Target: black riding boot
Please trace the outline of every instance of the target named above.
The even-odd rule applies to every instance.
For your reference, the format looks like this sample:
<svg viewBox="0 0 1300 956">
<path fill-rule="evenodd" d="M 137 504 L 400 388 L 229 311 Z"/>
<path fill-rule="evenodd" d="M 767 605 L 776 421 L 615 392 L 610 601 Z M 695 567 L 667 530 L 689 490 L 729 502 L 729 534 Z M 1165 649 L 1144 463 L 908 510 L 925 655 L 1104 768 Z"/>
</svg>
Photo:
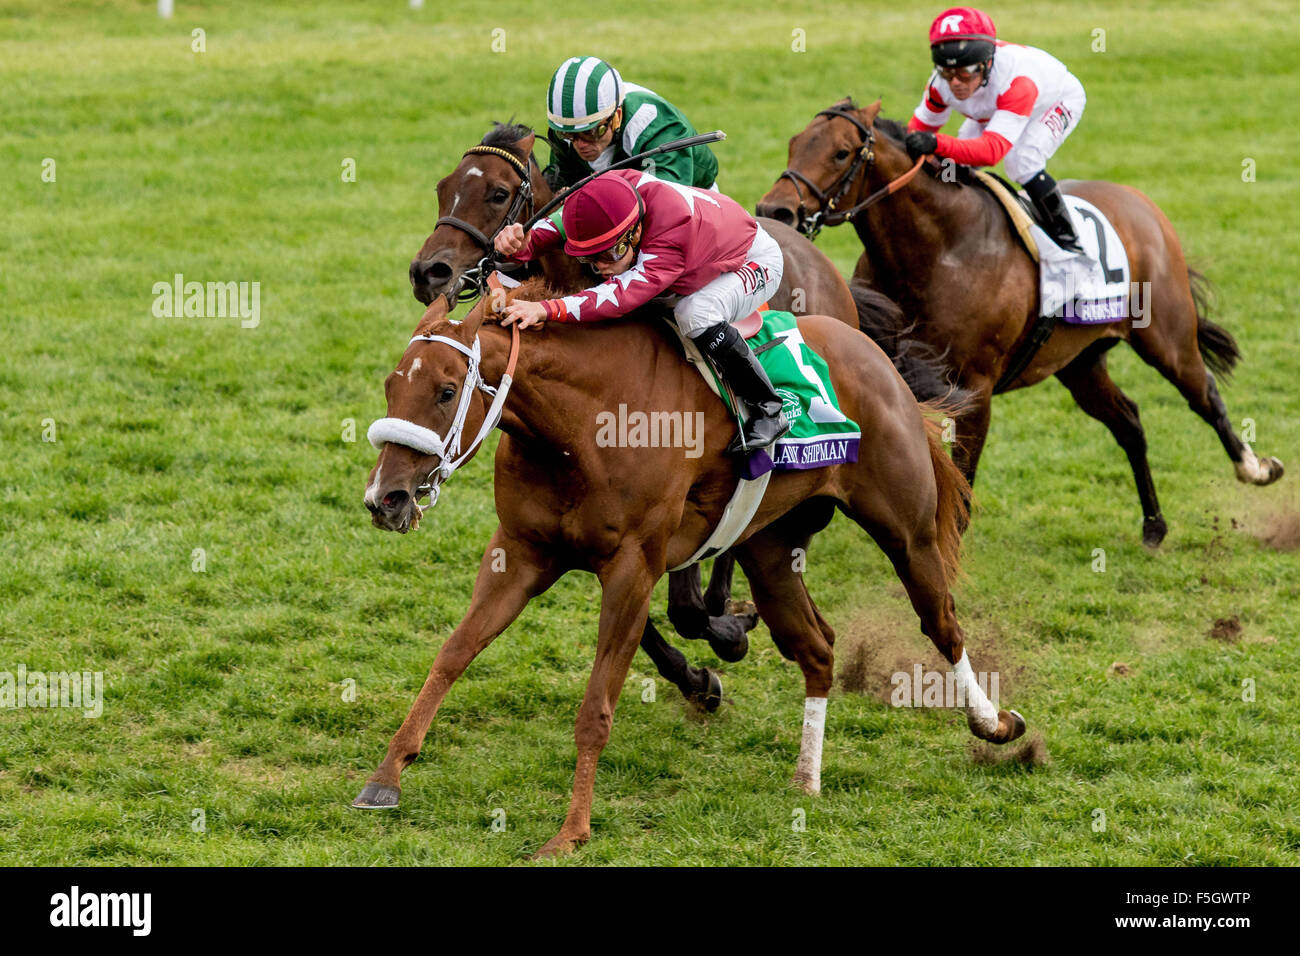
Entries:
<svg viewBox="0 0 1300 956">
<path fill-rule="evenodd" d="M 1078 253 L 1083 252 L 1060 190 L 1054 179 L 1043 170 L 1023 185 L 1026 191 L 1043 221 L 1047 232 L 1062 249 Z"/>
<path fill-rule="evenodd" d="M 782 402 L 756 356 L 734 327 L 725 322 L 712 325 L 691 339 L 709 359 L 743 410 L 744 421 L 741 432 L 728 446 L 726 451 L 731 454 L 746 454 L 757 449 L 768 447 L 788 431 L 790 427 L 782 412 Z"/>
</svg>

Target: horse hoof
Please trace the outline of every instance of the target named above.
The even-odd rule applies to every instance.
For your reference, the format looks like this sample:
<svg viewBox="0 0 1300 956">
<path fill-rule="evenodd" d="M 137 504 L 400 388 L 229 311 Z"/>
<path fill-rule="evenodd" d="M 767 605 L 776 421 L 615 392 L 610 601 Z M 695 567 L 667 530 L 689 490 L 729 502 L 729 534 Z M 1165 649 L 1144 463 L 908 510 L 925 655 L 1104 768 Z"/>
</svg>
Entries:
<svg viewBox="0 0 1300 956">
<path fill-rule="evenodd" d="M 750 630 L 757 624 L 758 616 L 756 605 L 752 601 L 728 599 L 725 609 L 725 615 L 754 619 L 752 623 L 745 630 Z"/>
<path fill-rule="evenodd" d="M 1025 719 L 1016 711 L 999 711 L 999 731 L 1007 730 L 1006 735 L 996 742 L 1000 743 L 1007 743 L 1019 738 L 1025 734 L 1027 727 Z"/>
<path fill-rule="evenodd" d="M 806 794 L 810 796 L 818 796 L 820 793 L 820 780 L 807 775 L 796 772 L 791 781 L 791 785 L 801 790 Z"/>
<path fill-rule="evenodd" d="M 1142 540 L 1145 547 L 1155 549 L 1160 545 L 1166 536 L 1168 530 L 1167 525 L 1163 517 L 1145 519 L 1143 525 Z"/>
<path fill-rule="evenodd" d="M 568 837 L 561 833 L 554 837 L 531 857 L 532 860 L 540 860 L 571 855 L 578 847 L 589 839 L 589 835 L 574 837 Z"/>
<path fill-rule="evenodd" d="M 712 670 L 705 668 L 705 672 L 708 676 L 708 689 L 704 693 L 695 695 L 691 700 L 694 705 L 705 713 L 714 713 L 719 707 L 723 698 L 723 685 L 718 675 Z"/>
<path fill-rule="evenodd" d="M 367 781 L 360 794 L 351 804 L 351 808 L 364 809 L 395 809 L 399 804 L 400 788 Z"/>
<path fill-rule="evenodd" d="M 1267 465 L 1269 474 L 1267 480 L 1262 484 L 1270 484 L 1280 479 L 1284 473 L 1284 467 L 1282 462 L 1276 457 L 1270 457 L 1264 460 Z"/>
<path fill-rule="evenodd" d="M 732 616 L 710 618 L 707 639 L 712 650 L 721 659 L 730 663 L 738 662 L 746 656 L 749 646 L 745 619 Z"/>
</svg>

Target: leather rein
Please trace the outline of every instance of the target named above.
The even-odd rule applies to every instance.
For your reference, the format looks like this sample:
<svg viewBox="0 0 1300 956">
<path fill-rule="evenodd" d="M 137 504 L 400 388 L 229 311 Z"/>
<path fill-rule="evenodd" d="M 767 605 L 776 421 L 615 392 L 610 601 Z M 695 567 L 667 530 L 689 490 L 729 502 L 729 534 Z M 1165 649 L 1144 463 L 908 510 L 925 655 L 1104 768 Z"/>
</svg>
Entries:
<svg viewBox="0 0 1300 956">
<path fill-rule="evenodd" d="M 862 135 L 863 143 L 850 166 L 840 178 L 824 191 L 796 169 L 788 168 L 779 175 L 777 181 L 788 178 L 794 186 L 799 200 L 797 230 L 812 241 L 824 226 L 836 226 L 853 219 L 856 215 L 902 188 L 919 172 L 926 157 L 920 157 L 910 169 L 854 206 L 841 210 L 835 209 L 851 188 L 860 173 L 874 165 L 874 130 L 863 123 L 849 110 L 832 107 L 816 113 L 817 117 L 839 117 L 852 123 Z M 804 188 L 819 202 L 819 208 L 809 216 L 805 203 Z"/>
<path fill-rule="evenodd" d="M 461 159 L 478 154 L 492 155 L 506 160 L 520 178 L 521 183 L 502 221 L 490 236 L 472 224 L 453 216 L 442 216 L 435 222 L 435 230 L 446 224 L 467 234 L 484 250 L 485 257 L 477 266 L 462 273 L 453 285 L 440 294 L 445 297 L 452 308 L 458 303 L 480 298 L 486 294 L 486 277 L 491 273 L 490 262 L 495 252 L 493 242 L 498 234 L 506 227 L 518 221 L 526 206 L 528 219 L 532 217 L 534 209 L 534 198 L 529 161 L 523 161 L 507 150 L 492 146 L 478 145 L 466 150 Z"/>
</svg>

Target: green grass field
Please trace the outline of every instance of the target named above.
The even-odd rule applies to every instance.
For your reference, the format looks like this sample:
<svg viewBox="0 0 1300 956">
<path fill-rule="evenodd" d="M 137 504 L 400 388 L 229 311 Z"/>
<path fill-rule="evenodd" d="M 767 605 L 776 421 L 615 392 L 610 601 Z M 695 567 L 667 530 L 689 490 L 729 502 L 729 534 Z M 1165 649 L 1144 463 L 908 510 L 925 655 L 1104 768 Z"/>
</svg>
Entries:
<svg viewBox="0 0 1300 956">
<path fill-rule="evenodd" d="M 8 0 L 0 9 L 0 316 L 0 671 L 103 671 L 106 697 L 98 720 L 64 709 L 0 710 L 0 864 L 515 864 L 556 833 L 567 805 L 574 757 L 572 726 L 594 652 L 598 587 L 587 574 L 566 577 L 480 658 L 448 696 L 420 759 L 404 776 L 403 808 L 388 815 L 348 810 L 468 601 L 475 568 L 494 523 L 488 453 L 460 472 L 418 533 L 402 537 L 373 530 L 360 498 L 373 457 L 363 432 L 384 410 L 382 385 L 420 315 L 405 270 L 436 217 L 434 184 L 497 118 L 541 124 L 548 75 L 570 54 L 595 52 L 684 107 L 699 129 L 723 128 L 720 185 L 750 209 L 785 165 L 786 141 L 820 109 L 848 93 L 906 119 L 927 75 L 926 27 L 938 9 L 846 1 L 773 12 L 747 4 L 545 5 L 560 16 L 542 23 L 531 3 L 186 3 L 164 21 L 150 2 Z M 1040 739 L 1034 762 L 986 760 L 955 711 L 890 708 L 880 692 L 890 672 L 937 661 L 882 554 L 841 517 L 812 546 L 808 587 L 839 634 L 837 670 L 846 678 L 830 702 L 821 798 L 788 787 L 798 749 L 803 679 L 758 629 L 746 661 L 721 666 L 700 643 L 683 649 L 723 672 L 730 702 L 707 720 L 690 713 L 666 681 L 643 703 L 653 666 L 637 657 L 598 776 L 592 841 L 571 864 L 1292 864 L 1300 859 L 1296 674 L 1299 666 L 1295 474 L 1267 490 L 1239 486 L 1216 438 L 1169 385 L 1124 346 L 1112 353 L 1114 379 L 1140 403 L 1170 535 L 1158 554 L 1141 548 L 1138 503 L 1124 454 L 1055 382 L 997 400 L 957 600 L 975 670 L 999 669 L 1003 704 L 1021 710 Z M 1190 257 L 1218 284 L 1217 319 L 1238 337 L 1246 360 L 1225 398 L 1235 423 L 1253 419 L 1258 449 L 1294 465 L 1300 429 L 1294 310 L 1300 242 L 1294 125 L 1277 99 L 1298 80 L 1290 3 L 1016 3 L 988 6 L 1004 36 L 1053 50 L 1086 84 L 1088 113 L 1051 166 L 1056 176 L 1121 180 L 1148 192 L 1173 219 Z M 260 282 L 261 324 L 246 330 L 236 318 L 155 318 L 151 287 L 179 273 L 191 280 Z M 847 273 L 857 256 L 856 237 L 841 228 L 818 242 Z M 1237 616 L 1235 641 L 1210 637 L 1215 620 Z M 807 53 L 791 52 L 793 30 L 805 30 Z"/>
</svg>

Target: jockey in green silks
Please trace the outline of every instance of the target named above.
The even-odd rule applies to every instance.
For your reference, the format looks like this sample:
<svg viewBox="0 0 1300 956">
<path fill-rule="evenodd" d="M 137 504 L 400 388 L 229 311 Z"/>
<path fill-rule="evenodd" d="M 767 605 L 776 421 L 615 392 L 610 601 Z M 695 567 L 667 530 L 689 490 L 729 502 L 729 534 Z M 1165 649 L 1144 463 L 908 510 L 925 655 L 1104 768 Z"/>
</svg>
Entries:
<svg viewBox="0 0 1300 956">
<path fill-rule="evenodd" d="M 614 68 L 598 57 L 582 56 L 568 58 L 555 72 L 547 92 L 548 139 L 552 158 L 543 175 L 555 191 L 566 188 L 594 172 L 601 172 L 612 164 L 669 142 L 695 135 L 697 131 L 678 108 L 651 90 L 625 82 Z M 639 168 L 667 181 L 704 189 L 714 188 L 718 170 L 718 162 L 707 145 L 700 145 L 646 159 Z"/>
</svg>

